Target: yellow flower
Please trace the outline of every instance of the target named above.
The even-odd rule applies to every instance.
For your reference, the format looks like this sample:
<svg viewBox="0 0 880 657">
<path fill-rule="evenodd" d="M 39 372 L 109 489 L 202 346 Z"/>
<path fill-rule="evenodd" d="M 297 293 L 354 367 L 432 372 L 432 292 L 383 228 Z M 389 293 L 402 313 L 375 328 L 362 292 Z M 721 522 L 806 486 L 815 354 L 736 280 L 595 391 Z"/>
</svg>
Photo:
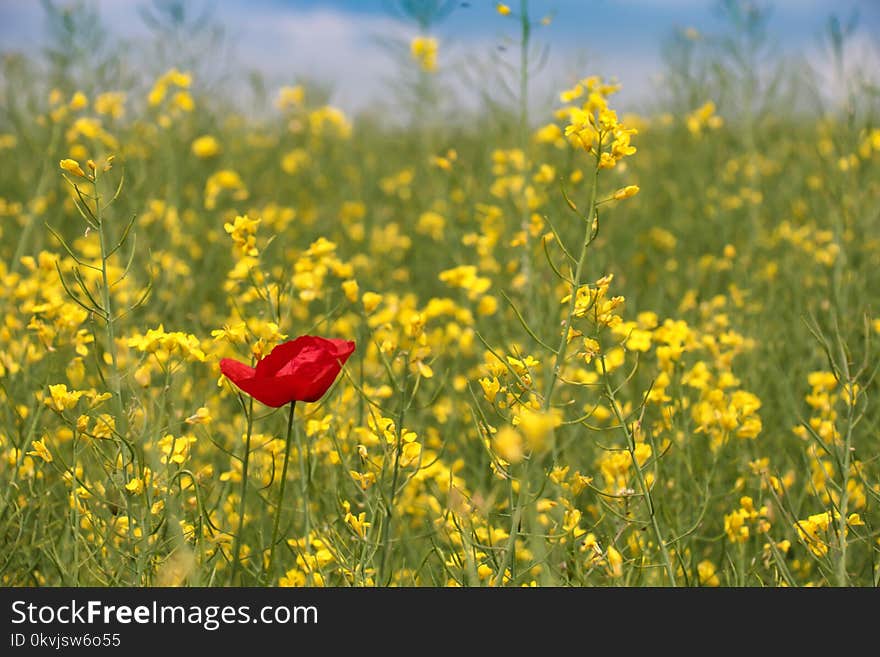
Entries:
<svg viewBox="0 0 880 657">
<path fill-rule="evenodd" d="M 194 140 L 191 145 L 192 153 L 198 157 L 204 159 L 212 157 L 216 155 L 220 152 L 220 145 L 217 139 L 210 135 L 204 135 Z"/>
<path fill-rule="evenodd" d="M 416 231 L 421 234 L 430 236 L 434 241 L 439 241 L 443 238 L 446 219 L 437 212 L 429 211 L 421 214 L 416 225 Z"/>
<path fill-rule="evenodd" d="M 225 340 L 233 344 L 240 344 L 245 342 L 248 336 L 248 332 L 247 325 L 243 322 L 239 322 L 232 326 L 224 326 L 223 329 L 214 330 L 210 333 L 214 340 Z"/>
<path fill-rule="evenodd" d="M 555 123 L 550 123 L 538 129 L 534 135 L 534 140 L 539 143 L 558 144 L 563 138 L 563 133 L 561 128 Z"/>
<path fill-rule="evenodd" d="M 83 381 L 85 377 L 85 366 L 82 357 L 77 356 L 67 365 L 65 372 L 70 383 L 75 386 L 79 386 Z"/>
<path fill-rule="evenodd" d="M 540 453 L 546 449 L 556 427 L 560 426 L 561 420 L 558 413 L 553 411 L 540 412 L 525 410 L 518 417 L 517 428 L 522 432 L 531 451 Z"/>
<path fill-rule="evenodd" d="M 368 314 L 372 313 L 382 301 L 383 298 L 381 294 L 367 291 L 363 294 L 361 299 L 364 306 L 364 311 Z"/>
<path fill-rule="evenodd" d="M 865 524 L 858 513 L 851 513 L 847 518 L 847 524 L 850 526 L 864 526 Z"/>
<path fill-rule="evenodd" d="M 88 99 L 86 95 L 81 91 L 77 91 L 71 98 L 69 105 L 69 108 L 74 111 L 86 108 L 88 105 Z"/>
<path fill-rule="evenodd" d="M 190 417 L 186 418 L 185 422 L 192 425 L 201 424 L 209 424 L 213 419 L 209 410 L 209 409 L 203 406 L 197 409 L 197 411 Z"/>
<path fill-rule="evenodd" d="M 633 329 L 629 334 L 626 344 L 626 348 L 630 350 L 645 352 L 649 351 L 652 343 L 652 332 L 640 329 Z"/>
<path fill-rule="evenodd" d="M 175 68 L 172 68 L 166 75 L 169 82 L 174 85 L 181 88 L 189 88 L 192 81 L 192 76 L 188 73 L 181 72 Z"/>
<path fill-rule="evenodd" d="M 431 163 L 441 169 L 447 171 L 451 169 L 453 164 L 457 159 L 458 155 L 456 149 L 449 149 L 444 157 L 437 155 L 430 158 Z"/>
<path fill-rule="evenodd" d="M 306 586 L 306 574 L 297 569 L 292 569 L 287 571 L 285 575 L 280 578 L 278 583 L 279 587 L 302 587 Z"/>
<path fill-rule="evenodd" d="M 498 302 L 496 297 L 489 295 L 481 297 L 477 307 L 477 312 L 482 316 L 487 316 L 494 315 L 498 309 Z"/>
<path fill-rule="evenodd" d="M 584 361 L 588 364 L 597 356 L 600 354 L 601 347 L 597 341 L 591 338 L 583 338 L 584 350 Z"/>
<path fill-rule="evenodd" d="M 415 434 L 409 431 L 409 436 L 411 436 L 408 441 L 406 434 L 404 437 L 405 443 L 403 446 L 400 461 L 400 467 L 406 467 L 417 464 L 421 455 L 421 444 L 414 441 Z"/>
<path fill-rule="evenodd" d="M 365 521 L 366 513 L 362 512 L 356 515 L 351 513 L 351 504 L 347 501 L 343 501 L 342 505 L 345 511 L 344 522 L 350 526 L 361 539 L 366 539 L 366 531 L 371 525 L 371 523 Z"/>
<path fill-rule="evenodd" d="M 153 107 L 158 106 L 165 98 L 167 94 L 169 86 L 177 87 L 181 89 L 186 89 L 190 87 L 192 79 L 190 74 L 181 72 L 177 68 L 173 68 L 158 78 L 148 95 L 148 104 Z M 176 95 L 173 102 L 181 109 L 185 111 L 191 111 L 192 100 L 188 93 L 182 92 Z M 190 105 L 188 109 L 186 105 Z"/>
<path fill-rule="evenodd" d="M 206 358 L 205 353 L 201 350 L 199 340 L 193 335 L 178 331 L 172 332 L 166 332 L 161 324 L 155 329 L 149 329 L 145 335 L 136 334 L 126 342 L 128 346 L 144 353 L 153 353 L 162 352 L 162 358 L 166 358 L 169 354 L 174 353 L 182 355 L 189 360 L 203 362 Z"/>
<path fill-rule="evenodd" d="M 723 125 L 723 119 L 715 114 L 716 107 L 714 102 L 709 101 L 686 116 L 685 121 L 687 127 L 690 132 L 695 135 L 699 135 L 705 127 L 712 129 L 717 129 Z"/>
<path fill-rule="evenodd" d="M 573 87 L 565 90 L 560 93 L 560 100 L 564 103 L 570 103 L 584 95 L 584 87 L 579 83 Z"/>
<path fill-rule="evenodd" d="M 435 72 L 437 65 L 437 59 L 438 43 L 436 38 L 419 36 L 413 39 L 410 46 L 411 54 L 413 58 L 425 72 Z"/>
<path fill-rule="evenodd" d="M 637 185 L 630 185 L 616 191 L 613 195 L 613 200 L 623 200 L 634 196 L 639 193 L 640 189 Z"/>
<path fill-rule="evenodd" d="M 500 389 L 500 383 L 496 376 L 491 378 L 483 378 L 479 380 L 479 382 L 483 390 L 485 399 L 491 403 L 494 403 L 496 396 Z"/>
<path fill-rule="evenodd" d="M 261 219 L 251 219 L 246 215 L 235 216 L 234 223 L 224 223 L 224 229 L 231 237 L 235 245 L 237 253 L 242 256 L 249 256 L 253 257 L 257 256 L 259 252 L 255 245 L 256 243 L 256 232 L 257 228 L 260 223 Z"/>
<path fill-rule="evenodd" d="M 172 98 L 172 106 L 185 112 L 190 112 L 194 110 L 195 106 L 192 96 L 187 91 L 180 91 Z"/>
<path fill-rule="evenodd" d="M 511 8 L 507 5 L 499 2 L 496 6 L 496 12 L 502 16 L 507 16 L 511 14 Z"/>
<path fill-rule="evenodd" d="M 375 474 L 371 472 L 366 473 L 362 473 L 352 470 L 348 472 L 352 478 L 359 486 L 364 491 L 368 490 L 372 485 L 376 483 L 376 478 Z"/>
<path fill-rule="evenodd" d="M 86 175 L 81 167 L 78 162 L 72 159 L 62 159 L 59 164 L 60 164 L 60 168 L 66 171 L 71 174 L 76 176 L 85 178 Z"/>
<path fill-rule="evenodd" d="M 622 568 L 623 562 L 623 558 L 620 552 L 612 546 L 607 548 L 606 559 L 608 564 L 609 574 L 612 578 L 617 578 L 621 577 L 623 573 Z"/>
<path fill-rule="evenodd" d="M 309 152 L 301 148 L 296 148 L 284 155 L 281 160 L 281 168 L 288 174 L 293 175 L 306 167 L 310 160 Z"/>
<path fill-rule="evenodd" d="M 351 135 L 352 127 L 350 121 L 340 109 L 330 106 L 324 106 L 314 111 L 309 114 L 308 119 L 309 127 L 312 133 L 318 136 L 326 134 L 334 134 L 342 138 L 347 138 Z"/>
<path fill-rule="evenodd" d="M 28 455 L 37 456 L 47 463 L 51 463 L 54 459 L 45 444 L 45 437 L 41 439 L 32 441 L 32 451 L 27 452 Z"/>
<path fill-rule="evenodd" d="M 282 110 L 292 107 L 298 107 L 303 104 L 305 96 L 304 88 L 300 85 L 294 86 L 285 86 L 280 89 L 276 102 L 276 106 Z"/>
<path fill-rule="evenodd" d="M 715 565 L 711 561 L 703 560 L 697 566 L 698 574 L 700 585 L 710 587 L 718 587 L 720 584 L 720 580 L 717 574 Z"/>
<path fill-rule="evenodd" d="M 837 520 L 840 515 L 836 512 L 827 511 L 822 513 L 812 515 L 804 520 L 798 520 L 795 524 L 795 528 L 799 537 L 806 545 L 815 556 L 820 557 L 825 556 L 829 549 L 829 544 L 825 541 L 826 535 L 833 520 Z"/>
<path fill-rule="evenodd" d="M 195 443 L 196 440 L 194 436 L 186 436 L 176 437 L 171 434 L 166 434 L 163 438 L 158 441 L 158 445 L 163 455 L 160 459 L 161 463 L 166 464 L 170 462 L 182 465 L 189 457 L 191 445 Z"/>
<path fill-rule="evenodd" d="M 59 412 L 73 408 L 85 393 L 81 391 L 68 391 L 66 384 L 49 385 L 50 398 L 44 398 L 44 403 L 50 408 Z"/>
<path fill-rule="evenodd" d="M 121 118 L 125 112 L 124 102 L 125 104 L 126 94 L 122 92 L 106 92 L 97 96 L 94 103 L 94 108 L 97 114 L 108 115 L 115 119 Z"/>
<path fill-rule="evenodd" d="M 505 461 L 509 463 L 514 464 L 521 462 L 524 457 L 524 452 L 523 439 L 521 434 L 513 428 L 509 426 L 505 426 L 498 431 L 493 438 L 494 451 Z"/>
<path fill-rule="evenodd" d="M 128 482 L 125 486 L 126 490 L 133 494 L 141 494 L 144 489 L 144 483 L 142 479 L 138 478 L 134 478 Z"/>
<path fill-rule="evenodd" d="M 102 413 L 96 418 L 94 428 L 91 435 L 96 438 L 101 439 L 108 439 L 112 438 L 115 428 L 115 421 L 114 417 L 106 413 Z"/>
<path fill-rule="evenodd" d="M 210 210 L 216 207 L 217 199 L 222 191 L 227 190 L 233 191 L 233 198 L 236 200 L 245 200 L 248 196 L 248 191 L 243 181 L 238 173 L 232 170 L 225 169 L 217 172 L 211 175 L 206 182 L 205 187 L 205 207 Z"/>
<path fill-rule="evenodd" d="M 349 302 L 356 303 L 358 299 L 359 289 L 358 282 L 352 279 L 344 281 L 341 283 L 344 294 Z"/>
</svg>

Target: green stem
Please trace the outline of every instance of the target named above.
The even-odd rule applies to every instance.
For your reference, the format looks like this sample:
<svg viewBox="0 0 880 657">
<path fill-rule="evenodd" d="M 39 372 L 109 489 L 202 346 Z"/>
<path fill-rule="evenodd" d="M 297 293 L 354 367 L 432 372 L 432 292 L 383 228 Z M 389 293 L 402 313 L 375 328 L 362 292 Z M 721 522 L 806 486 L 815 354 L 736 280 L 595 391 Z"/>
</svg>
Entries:
<svg viewBox="0 0 880 657">
<path fill-rule="evenodd" d="M 647 503 L 653 533 L 660 549 L 667 575 L 671 586 L 677 586 L 675 572 L 670 555 L 657 518 L 656 509 L 651 492 L 635 454 L 636 443 L 634 435 L 626 423 L 610 382 L 606 367 L 604 353 L 600 357 L 606 397 L 607 397 L 617 420 L 625 434 L 627 441 L 627 447 L 636 475 L 640 490 Z"/>
<path fill-rule="evenodd" d="M 78 430 L 74 427 L 72 439 L 72 466 L 70 470 L 71 474 L 71 495 L 73 502 L 71 505 L 71 518 L 73 537 L 73 586 L 79 586 L 79 573 L 80 569 L 79 556 L 80 529 L 79 524 L 80 520 L 79 507 L 79 502 L 77 494 L 77 478 L 76 473 L 78 454 L 78 442 L 79 434 Z"/>
<path fill-rule="evenodd" d="M 576 305 L 577 293 L 580 288 L 586 261 L 587 252 L 592 239 L 592 230 L 593 216 L 596 205 L 601 145 L 601 138 L 596 150 L 596 164 L 588 211 L 585 217 L 585 234 L 571 287 L 569 304 L 559 344 L 555 353 L 554 362 L 544 395 L 542 408 L 546 411 L 550 408 L 553 391 L 566 356 L 568 336 Z M 504 574 L 514 560 L 515 543 L 519 532 L 519 526 L 523 513 L 523 508 L 528 498 L 529 482 L 529 461 L 523 471 L 515 507 L 511 510 L 511 520 L 510 529 L 501 564 L 494 583 L 497 587 L 503 582 Z"/>
<path fill-rule="evenodd" d="M 585 217 L 586 225 L 585 234 L 570 291 L 570 296 L 567 314 L 559 344 L 555 353 L 554 362 L 544 395 L 543 409 L 548 410 L 551 405 L 552 395 L 566 356 L 569 334 L 575 310 L 578 290 L 581 286 L 588 248 L 592 240 L 592 231 L 593 215 L 595 211 L 597 194 L 599 169 L 599 153 L 601 153 L 601 140 L 596 151 L 596 165 L 588 212 Z"/>
<path fill-rule="evenodd" d="M 527 168 L 529 163 L 528 106 L 528 93 L 529 79 L 528 58 L 531 30 L 528 11 L 528 0 L 521 0 L 520 11 L 521 28 L 520 53 L 520 76 L 519 119 L 520 145 L 526 160 Z M 527 279 L 527 286 L 531 287 L 530 249 L 529 244 L 530 213 L 526 207 L 523 212 L 521 229 L 523 233 L 524 243 L 521 264 L 521 271 Z"/>
<path fill-rule="evenodd" d="M 247 425 L 244 455 L 242 461 L 242 473 L 238 525 L 234 539 L 233 550 L 233 562 L 230 580 L 230 586 L 235 583 L 236 576 L 240 567 L 240 557 L 241 543 L 246 507 L 246 500 L 248 485 L 248 470 L 253 422 L 253 399 L 251 397 L 247 414 Z"/>
<path fill-rule="evenodd" d="M 98 188 L 98 175 L 95 171 L 93 182 L 95 209 L 95 217 L 98 227 L 101 257 L 102 291 L 102 301 L 105 318 L 105 325 L 107 336 L 107 348 L 111 357 L 112 371 L 112 383 L 118 419 L 125 424 L 124 409 L 121 387 L 121 379 L 118 367 L 118 357 L 115 339 L 115 330 L 107 263 L 109 258 L 107 247 L 108 240 L 102 215 L 101 200 Z"/>
<path fill-rule="evenodd" d="M 840 552 L 836 567 L 836 578 L 838 586 L 843 587 L 850 585 L 847 569 L 847 554 L 848 550 L 847 535 L 847 519 L 849 504 L 848 477 L 851 466 L 851 454 L 852 430 L 854 418 L 855 397 L 854 388 L 855 382 L 851 380 L 847 371 L 848 388 L 846 401 L 848 405 L 847 418 L 847 428 L 843 447 L 844 451 L 842 460 L 841 473 L 838 527 L 838 539 L 840 547 Z M 848 370 L 844 356 L 844 367 Z"/>
<path fill-rule="evenodd" d="M 359 329 L 359 340 L 358 344 L 367 344 L 367 335 L 369 328 L 366 313 L 361 310 L 360 315 L 361 321 Z M 364 394 L 358 394 L 358 426 L 363 426 L 365 413 L 365 401 Z M 365 376 L 365 357 L 359 354 L 359 385 L 361 390 L 364 390 Z"/>
<path fill-rule="evenodd" d="M 392 576 L 388 571 L 390 566 L 390 532 L 393 516 L 399 476 L 399 467 L 402 448 L 403 425 L 407 406 L 407 390 L 409 363 L 408 355 L 404 360 L 403 382 L 401 389 L 401 401 L 398 414 L 396 429 L 396 445 L 392 479 L 385 521 L 382 528 L 382 541 L 381 576 L 378 581 L 384 581 L 389 584 Z"/>
<path fill-rule="evenodd" d="M 505 574 L 509 568 L 513 575 L 512 565 L 515 561 L 515 546 L 520 524 L 528 494 L 528 490 L 529 480 L 527 463 L 523 470 L 523 475 L 520 479 L 520 484 L 516 499 L 516 503 L 511 513 L 511 523 L 508 538 L 504 550 L 500 566 L 494 581 L 494 586 L 499 586 L 503 583 Z"/>
<path fill-rule="evenodd" d="M 528 58 L 528 53 L 531 31 L 531 25 L 529 20 L 528 7 L 528 0 L 521 0 L 521 6 L 520 13 L 522 32 L 521 31 L 520 56 L 520 129 L 525 141 L 528 129 L 528 85 L 529 81 Z"/>
<path fill-rule="evenodd" d="M 286 486 L 291 444 L 291 436 L 294 424 L 295 401 L 290 401 L 285 450 L 278 496 L 275 512 L 269 558 L 266 567 L 266 575 L 271 578 L 279 530 L 283 499 Z M 310 528 L 309 515 L 308 484 L 307 479 L 303 474 L 305 459 L 305 452 L 297 431 L 296 436 L 301 475 L 305 522 L 305 541 L 308 546 Z"/>
<path fill-rule="evenodd" d="M 301 497 L 303 501 L 304 529 L 304 535 L 306 539 L 305 552 L 310 553 L 309 536 L 311 532 L 310 493 L 310 452 L 307 445 L 302 439 L 302 435 L 294 423 L 292 426 L 294 439 L 297 445 L 298 457 L 298 464 L 300 472 Z M 288 442 L 289 444 L 291 426 L 289 424 L 288 429 Z M 291 417 L 294 415 L 291 409 Z"/>
<path fill-rule="evenodd" d="M 127 435 L 127 419 L 122 394 L 121 376 L 118 365 L 118 358 L 115 334 L 114 317 L 108 271 L 108 262 L 110 255 L 108 251 L 108 238 L 102 212 L 101 199 L 98 183 L 98 173 L 96 168 L 93 172 L 91 180 L 93 186 L 95 209 L 94 216 L 98 229 L 101 259 L 102 287 L 101 291 L 107 343 L 106 347 L 111 357 L 111 383 L 116 417 L 120 423 L 119 434 L 123 436 Z M 124 496 L 127 517 L 129 518 L 128 531 L 129 542 L 132 547 L 131 555 L 137 553 L 134 549 L 135 542 L 134 525 L 128 496 Z M 117 458 L 124 454 L 122 448 L 117 442 Z M 126 471 L 128 465 L 123 455 L 122 462 L 122 471 Z M 139 574 L 141 569 L 139 560 L 137 585 L 142 585 Z"/>
</svg>

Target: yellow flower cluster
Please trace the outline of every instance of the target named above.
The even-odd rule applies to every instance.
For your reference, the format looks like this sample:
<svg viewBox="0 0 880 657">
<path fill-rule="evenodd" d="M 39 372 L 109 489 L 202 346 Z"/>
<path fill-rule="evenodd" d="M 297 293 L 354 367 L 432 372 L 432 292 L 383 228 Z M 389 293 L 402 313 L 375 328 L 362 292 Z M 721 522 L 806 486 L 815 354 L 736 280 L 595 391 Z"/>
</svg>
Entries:
<svg viewBox="0 0 880 657">
<path fill-rule="evenodd" d="M 835 510 L 812 515 L 807 518 L 795 521 L 795 528 L 799 537 L 807 546 L 812 554 L 819 558 L 827 555 L 832 541 L 837 542 L 833 537 L 834 529 L 834 524 L 840 520 L 840 513 Z M 850 527 L 863 526 L 864 523 L 858 513 L 853 513 L 846 518 L 846 534 Z"/>
<path fill-rule="evenodd" d="M 745 543 L 754 533 L 765 534 L 771 529 L 771 524 L 768 519 L 768 509 L 766 505 L 756 509 L 752 498 L 744 495 L 740 500 L 740 507 L 724 516 L 724 530 L 730 542 L 735 543 Z"/>
<path fill-rule="evenodd" d="M 160 323 L 158 328 L 149 330 L 143 335 L 137 334 L 128 340 L 127 345 L 132 348 L 142 353 L 155 355 L 160 362 L 166 362 L 171 355 L 178 355 L 187 360 L 199 362 L 204 362 L 206 357 L 200 346 L 200 341 L 196 336 L 178 331 L 166 332 Z"/>
<path fill-rule="evenodd" d="M 226 191 L 231 192 L 231 198 L 239 201 L 248 198 L 248 190 L 240 176 L 237 172 L 229 169 L 223 169 L 216 172 L 209 177 L 205 183 L 204 200 L 204 207 L 209 210 L 214 210 L 217 206 L 218 200 L 221 194 Z"/>
<path fill-rule="evenodd" d="M 431 73 L 435 72 L 437 67 L 438 41 L 432 37 L 420 36 L 412 39 L 410 46 L 411 56 L 418 64 L 423 71 Z"/>
<path fill-rule="evenodd" d="M 147 97 L 148 104 L 153 107 L 159 106 L 165 100 L 169 93 L 174 92 L 171 101 L 171 107 L 186 112 L 191 112 L 194 108 L 193 99 L 187 90 L 191 87 L 192 81 L 191 75 L 172 68 L 157 79 Z"/>
<path fill-rule="evenodd" d="M 688 131 L 694 135 L 699 135 L 707 128 L 716 130 L 722 126 L 724 122 L 722 118 L 716 114 L 716 106 L 714 102 L 709 101 L 696 109 L 685 117 L 685 121 Z"/>
<path fill-rule="evenodd" d="M 237 215 L 233 222 L 224 224 L 224 229 L 230 236 L 235 246 L 236 255 L 254 257 L 260 253 L 256 247 L 256 234 L 257 228 L 260 223 L 261 219 L 252 219 L 246 216 Z"/>
<path fill-rule="evenodd" d="M 584 80 L 570 90 L 562 93 L 562 102 L 571 102 L 586 94 L 586 99 L 580 107 L 576 106 L 567 109 L 569 123 L 565 129 L 564 134 L 572 144 L 598 157 L 600 168 L 607 169 L 614 168 L 620 160 L 635 153 L 636 149 L 631 143 L 631 137 L 638 133 L 637 129 L 628 127 L 618 119 L 616 112 L 608 107 L 608 96 L 617 91 L 617 86 L 602 84 L 598 78 L 593 77 Z"/>
</svg>

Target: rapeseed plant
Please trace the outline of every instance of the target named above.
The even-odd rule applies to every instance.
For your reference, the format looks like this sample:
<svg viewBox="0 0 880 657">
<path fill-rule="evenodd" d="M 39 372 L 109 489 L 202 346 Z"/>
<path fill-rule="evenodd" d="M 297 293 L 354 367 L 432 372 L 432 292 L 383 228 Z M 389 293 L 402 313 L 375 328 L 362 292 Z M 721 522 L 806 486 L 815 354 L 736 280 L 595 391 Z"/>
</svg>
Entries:
<svg viewBox="0 0 880 657">
<path fill-rule="evenodd" d="M 8 585 L 530 586 L 535 585 L 876 585 L 880 579 L 880 490 L 874 408 L 877 271 L 876 210 L 880 136 L 869 111 L 794 117 L 762 98 L 760 72 L 734 56 L 759 35 L 738 32 L 740 50 L 720 52 L 696 30 L 680 34 L 678 55 L 695 68 L 669 72 L 669 102 L 645 115 L 617 114 L 614 79 L 578 77 L 558 94 L 558 108 L 542 112 L 532 101 L 537 22 L 527 1 L 494 4 L 499 26 L 517 26 L 510 115 L 464 127 L 427 121 L 452 57 L 434 29 L 451 3 L 399 1 L 418 30 L 400 63 L 413 80 L 413 124 L 390 129 L 344 113 L 307 80 L 283 86 L 259 119 L 207 102 L 196 62 L 167 62 L 139 88 L 120 79 L 91 84 L 36 79 L 20 85 L 28 107 L 13 98 L 0 126 L 0 150 L 11 163 L 0 179 L 0 377 L 1 583 Z M 23 74 L 4 60 L 5 77 L 22 82 Z M 716 59 L 703 71 L 694 59 L 699 52 Z"/>
</svg>

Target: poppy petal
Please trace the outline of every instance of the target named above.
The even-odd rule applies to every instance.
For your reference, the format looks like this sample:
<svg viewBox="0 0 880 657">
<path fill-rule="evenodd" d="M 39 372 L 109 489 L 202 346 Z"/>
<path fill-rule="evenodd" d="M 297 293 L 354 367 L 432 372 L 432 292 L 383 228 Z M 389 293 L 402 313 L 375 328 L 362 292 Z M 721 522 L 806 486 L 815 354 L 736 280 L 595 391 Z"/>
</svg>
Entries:
<svg viewBox="0 0 880 657">
<path fill-rule="evenodd" d="M 220 361 L 221 373 L 237 385 L 239 381 L 255 377 L 255 369 L 233 359 L 225 358 Z"/>
<path fill-rule="evenodd" d="M 282 343 L 273 348 L 271 352 L 257 363 L 256 368 L 257 375 L 261 377 L 271 376 L 275 374 L 286 365 L 295 359 L 300 352 L 310 343 L 309 336 L 301 336 L 294 340 Z"/>
<path fill-rule="evenodd" d="M 315 336 L 300 336 L 294 340 L 283 343 L 277 346 L 253 368 L 232 359 L 223 359 L 220 364 L 222 373 L 243 391 L 267 406 L 280 407 L 292 401 L 314 402 L 320 399 L 334 382 L 344 364 L 355 350 L 355 342 L 339 339 L 328 339 Z"/>
</svg>

